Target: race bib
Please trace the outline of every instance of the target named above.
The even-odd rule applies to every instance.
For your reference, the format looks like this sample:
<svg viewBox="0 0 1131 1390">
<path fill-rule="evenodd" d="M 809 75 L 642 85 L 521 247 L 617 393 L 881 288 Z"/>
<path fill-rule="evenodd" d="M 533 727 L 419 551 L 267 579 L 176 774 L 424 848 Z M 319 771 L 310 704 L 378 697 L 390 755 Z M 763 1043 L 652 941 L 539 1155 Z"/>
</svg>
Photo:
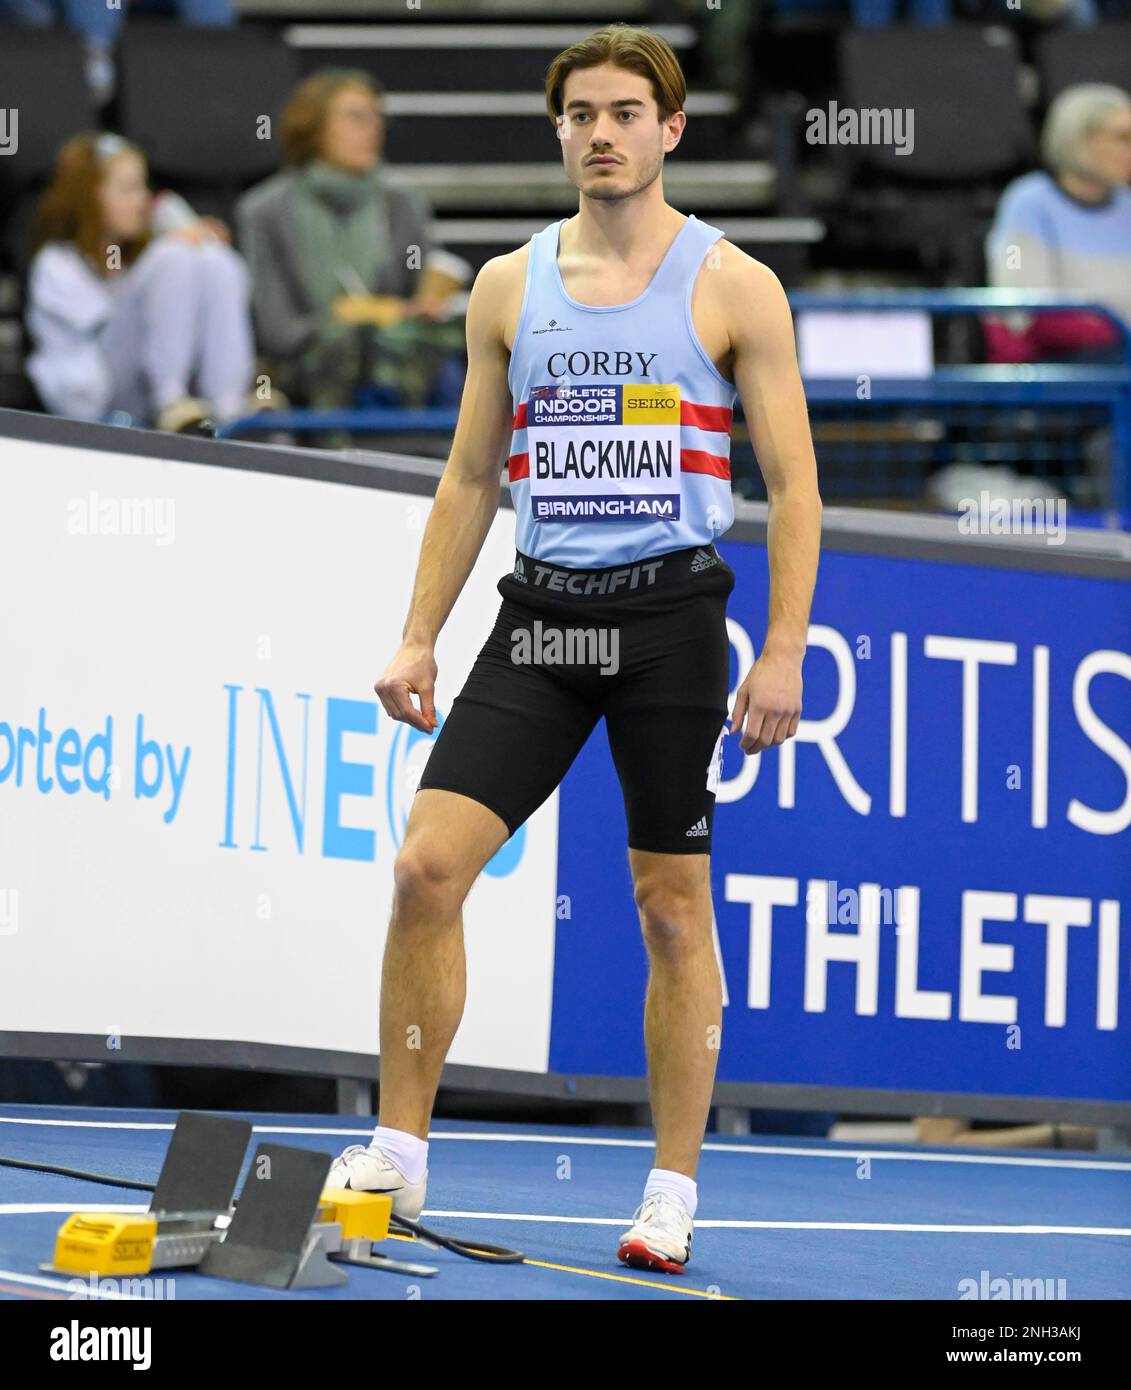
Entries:
<svg viewBox="0 0 1131 1390">
<path fill-rule="evenodd" d="M 679 386 L 615 384 L 602 386 L 542 386 L 530 390 L 526 418 L 532 519 L 540 522 L 569 521 L 680 520 L 680 393 Z"/>
</svg>

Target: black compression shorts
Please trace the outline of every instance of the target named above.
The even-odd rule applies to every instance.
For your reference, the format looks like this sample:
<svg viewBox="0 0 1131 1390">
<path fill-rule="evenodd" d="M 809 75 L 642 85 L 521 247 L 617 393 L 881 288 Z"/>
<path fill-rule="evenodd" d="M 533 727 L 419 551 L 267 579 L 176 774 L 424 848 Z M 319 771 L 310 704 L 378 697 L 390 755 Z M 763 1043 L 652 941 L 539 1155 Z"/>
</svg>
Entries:
<svg viewBox="0 0 1131 1390">
<path fill-rule="evenodd" d="M 564 569 L 517 554 L 514 572 L 496 585 L 503 600 L 493 628 L 434 743 L 419 786 L 462 793 L 495 811 L 512 835 L 555 790 L 602 715 L 623 794 L 630 848 L 663 853 L 709 853 L 717 782 L 728 715 L 729 663 L 726 606 L 736 575 L 713 545 L 674 551 L 630 564 L 590 570 Z"/>
</svg>

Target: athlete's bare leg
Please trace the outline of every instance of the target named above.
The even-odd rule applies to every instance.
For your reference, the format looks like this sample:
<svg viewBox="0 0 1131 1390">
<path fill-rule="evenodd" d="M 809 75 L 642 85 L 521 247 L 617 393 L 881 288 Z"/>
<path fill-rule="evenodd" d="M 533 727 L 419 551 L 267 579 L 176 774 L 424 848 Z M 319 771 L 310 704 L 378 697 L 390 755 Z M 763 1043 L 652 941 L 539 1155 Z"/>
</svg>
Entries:
<svg viewBox="0 0 1131 1390">
<path fill-rule="evenodd" d="M 662 854 L 629 849 L 638 912 L 650 963 L 645 1009 L 645 1034 L 651 1103 L 657 1142 L 655 1166 L 695 1177 L 710 1106 L 721 1038 L 722 991 L 713 938 L 708 854 Z"/>
<path fill-rule="evenodd" d="M 444 1061 L 462 1017 L 466 993 L 462 906 L 467 894 L 485 864 L 509 837 L 505 822 L 481 803 L 459 794 L 428 788 L 417 791 L 394 870 L 394 900 L 382 969 L 380 1017 L 380 1125 L 426 1138 Z"/>
</svg>

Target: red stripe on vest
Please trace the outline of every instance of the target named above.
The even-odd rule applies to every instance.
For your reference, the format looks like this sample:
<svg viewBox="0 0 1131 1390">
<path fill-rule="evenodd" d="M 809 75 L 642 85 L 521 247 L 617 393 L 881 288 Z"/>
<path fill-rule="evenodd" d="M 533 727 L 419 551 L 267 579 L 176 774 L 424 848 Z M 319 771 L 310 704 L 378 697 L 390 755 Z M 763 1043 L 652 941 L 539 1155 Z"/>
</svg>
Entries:
<svg viewBox="0 0 1131 1390">
<path fill-rule="evenodd" d="M 703 450 L 681 449 L 681 471 L 702 474 L 707 474 L 724 479 L 730 479 L 730 461 L 728 457 L 713 455 Z"/>
<path fill-rule="evenodd" d="M 701 429 L 729 433 L 733 418 L 733 410 L 728 407 L 703 405 L 684 400 L 681 404 L 681 424 L 693 426 Z"/>
</svg>

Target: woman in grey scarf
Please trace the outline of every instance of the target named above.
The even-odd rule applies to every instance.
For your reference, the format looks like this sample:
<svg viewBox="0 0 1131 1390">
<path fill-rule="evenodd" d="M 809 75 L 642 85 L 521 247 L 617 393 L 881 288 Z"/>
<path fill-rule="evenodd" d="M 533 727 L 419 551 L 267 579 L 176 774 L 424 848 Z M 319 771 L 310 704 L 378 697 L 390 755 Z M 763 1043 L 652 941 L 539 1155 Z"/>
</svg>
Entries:
<svg viewBox="0 0 1131 1390">
<path fill-rule="evenodd" d="M 451 288 L 468 277 L 468 266 L 434 246 L 428 231 L 429 209 L 418 195 L 389 185 L 379 160 L 385 131 L 379 86 L 366 72 L 330 69 L 307 78 L 296 90 L 282 118 L 282 140 L 286 169 L 245 194 L 237 208 L 239 239 L 251 270 L 257 340 L 275 384 L 295 401 L 323 408 L 348 406 L 365 385 L 392 386 L 406 406 L 426 404 L 444 356 L 463 347 L 462 325 L 448 320 L 445 307 Z M 443 282 L 448 293 L 425 288 L 424 271 L 432 284 Z"/>
</svg>

